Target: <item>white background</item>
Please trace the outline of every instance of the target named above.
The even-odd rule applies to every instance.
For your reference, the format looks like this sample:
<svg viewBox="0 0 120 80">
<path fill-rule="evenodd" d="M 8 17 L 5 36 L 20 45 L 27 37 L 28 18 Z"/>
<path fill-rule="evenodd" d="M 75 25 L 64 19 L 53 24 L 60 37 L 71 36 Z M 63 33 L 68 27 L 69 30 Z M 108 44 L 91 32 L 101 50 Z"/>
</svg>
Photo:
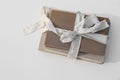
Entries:
<svg viewBox="0 0 120 80">
<path fill-rule="evenodd" d="M 0 0 L 0 80 L 120 80 L 120 27 L 120 0 Z M 70 11 L 78 11 L 78 10 L 85 13 L 96 13 L 97 15 L 109 17 L 111 21 L 110 37 L 107 48 L 106 55 L 105 63 L 102 65 L 92 63 L 84 61 L 79 60 L 75 61 L 62 56 L 38 51 L 38 47 L 40 39 L 40 31 L 35 32 L 35 33 L 28 36 L 24 36 L 23 29 L 25 27 L 30 24 L 33 24 L 40 19 L 40 10 L 42 6 L 47 6 Z"/>
</svg>

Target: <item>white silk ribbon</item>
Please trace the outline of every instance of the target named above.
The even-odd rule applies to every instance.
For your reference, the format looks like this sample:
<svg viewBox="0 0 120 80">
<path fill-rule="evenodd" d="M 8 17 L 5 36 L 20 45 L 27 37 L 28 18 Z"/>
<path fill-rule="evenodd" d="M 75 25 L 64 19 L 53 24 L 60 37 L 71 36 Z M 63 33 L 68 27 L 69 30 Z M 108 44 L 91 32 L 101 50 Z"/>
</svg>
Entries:
<svg viewBox="0 0 120 80">
<path fill-rule="evenodd" d="M 87 17 L 86 18 L 84 17 L 85 15 L 79 12 L 76 13 L 76 18 L 75 22 L 74 29 L 73 31 L 69 30 L 62 29 L 58 28 L 55 28 L 55 27 L 51 21 L 47 16 L 48 14 L 51 10 L 50 8 L 44 7 L 42 10 L 41 17 L 42 17 L 41 21 L 30 27 L 26 27 L 24 30 L 25 33 L 28 34 L 32 33 L 39 29 L 43 32 L 42 33 L 47 31 L 51 31 L 58 35 L 59 36 L 61 41 L 64 43 L 72 42 L 71 43 L 71 45 L 69 50 L 68 57 L 72 59 L 76 59 L 79 51 L 79 49 L 81 42 L 82 37 L 85 37 L 93 40 L 98 42 L 102 44 L 106 44 L 107 39 L 107 35 L 105 35 L 94 33 L 102 30 L 103 30 L 109 27 L 108 23 L 104 20 L 103 21 L 99 21 L 96 15 L 90 15 Z"/>
</svg>

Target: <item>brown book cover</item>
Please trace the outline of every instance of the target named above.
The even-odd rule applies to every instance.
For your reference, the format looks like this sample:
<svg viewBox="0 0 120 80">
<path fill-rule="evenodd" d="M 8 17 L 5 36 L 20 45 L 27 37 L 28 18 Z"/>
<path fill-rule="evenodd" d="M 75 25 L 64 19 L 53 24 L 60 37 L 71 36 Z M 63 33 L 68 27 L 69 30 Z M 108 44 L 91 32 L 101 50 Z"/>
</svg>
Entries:
<svg viewBox="0 0 120 80">
<path fill-rule="evenodd" d="M 80 46 L 79 50 L 78 59 L 82 59 L 94 62 L 101 63 L 102 63 L 104 58 L 106 47 L 106 45 L 84 37 L 82 37 L 81 45 Z M 47 49 L 49 49 L 48 52 L 53 52 L 54 54 L 54 51 L 59 54 L 60 53 L 64 55 L 67 55 L 70 47 L 71 43 L 62 43 L 60 40 L 59 35 L 58 37 L 55 33 L 48 31 L 47 32 L 43 34 L 41 40 L 40 45 L 42 45 L 42 46 L 38 47 L 43 49 L 43 44 L 44 46 L 44 52 Z M 50 14 L 48 16 L 56 28 L 62 28 L 68 30 L 73 30 L 74 28 L 74 26 L 76 14 L 71 12 L 56 10 L 52 10 Z M 99 31 L 100 32 L 95 32 L 99 34 L 108 35 L 109 28 L 107 28 L 107 29 Z M 105 19 L 108 23 L 109 24 L 110 24 L 110 20 L 107 18 L 102 17 L 98 17 L 98 18 L 100 21 Z M 43 40 L 43 36 L 44 34 L 44 38 Z M 81 53 L 82 51 L 82 55 Z"/>
</svg>

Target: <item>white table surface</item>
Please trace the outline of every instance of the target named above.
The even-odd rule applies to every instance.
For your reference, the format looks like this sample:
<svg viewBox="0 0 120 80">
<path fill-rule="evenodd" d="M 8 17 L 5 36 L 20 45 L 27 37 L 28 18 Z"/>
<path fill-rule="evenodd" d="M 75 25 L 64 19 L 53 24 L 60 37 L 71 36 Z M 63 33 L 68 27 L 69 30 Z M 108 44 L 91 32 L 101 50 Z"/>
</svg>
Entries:
<svg viewBox="0 0 120 80">
<path fill-rule="evenodd" d="M 120 0 L 0 0 L 0 80 L 120 80 L 120 27 Z M 72 11 L 78 11 L 78 10 L 84 13 L 96 13 L 97 15 L 109 17 L 111 21 L 110 38 L 108 42 L 108 46 L 107 46 L 105 63 L 102 65 L 92 63 L 84 61 L 78 60 L 71 60 L 65 57 L 58 55 L 48 53 L 44 52 L 38 51 L 38 47 L 40 39 L 40 31 L 35 32 L 35 33 L 28 36 L 24 36 L 23 29 L 26 25 L 32 24 L 40 20 L 40 10 L 42 6 L 47 6 L 65 10 Z"/>
</svg>

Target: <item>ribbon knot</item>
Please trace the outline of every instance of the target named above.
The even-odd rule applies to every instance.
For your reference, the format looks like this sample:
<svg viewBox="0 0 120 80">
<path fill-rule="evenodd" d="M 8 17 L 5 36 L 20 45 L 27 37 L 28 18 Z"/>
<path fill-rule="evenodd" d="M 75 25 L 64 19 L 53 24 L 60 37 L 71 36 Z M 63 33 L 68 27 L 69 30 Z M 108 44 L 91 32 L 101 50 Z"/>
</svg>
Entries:
<svg viewBox="0 0 120 80">
<path fill-rule="evenodd" d="M 77 36 L 77 32 L 73 31 L 65 31 L 61 34 L 60 39 L 62 42 L 63 43 L 65 43 L 73 41 L 73 39 Z"/>
<path fill-rule="evenodd" d="M 55 27 L 51 21 L 47 16 L 47 15 L 51 10 L 50 8 L 46 8 L 44 7 L 42 11 L 42 20 L 34 25 L 34 26 L 31 27 L 33 28 L 27 28 L 23 31 L 30 33 L 34 32 L 38 29 L 41 29 L 42 33 L 47 31 L 51 31 L 58 35 L 59 36 L 61 41 L 64 43 L 72 42 L 71 43 L 71 44 L 68 55 L 69 58 L 76 59 L 78 54 L 79 49 L 81 41 L 81 38 L 84 37 L 94 40 L 103 44 L 106 44 L 107 36 L 105 35 L 95 33 L 102 30 L 103 30 L 109 27 L 108 23 L 104 20 L 103 21 L 99 21 L 96 15 L 92 15 L 88 16 L 85 18 L 85 15 L 80 13 L 81 12 L 77 12 L 76 14 L 76 18 L 75 22 L 74 29 L 73 31 L 69 30 L 62 29 L 58 28 L 55 28 Z"/>
</svg>

